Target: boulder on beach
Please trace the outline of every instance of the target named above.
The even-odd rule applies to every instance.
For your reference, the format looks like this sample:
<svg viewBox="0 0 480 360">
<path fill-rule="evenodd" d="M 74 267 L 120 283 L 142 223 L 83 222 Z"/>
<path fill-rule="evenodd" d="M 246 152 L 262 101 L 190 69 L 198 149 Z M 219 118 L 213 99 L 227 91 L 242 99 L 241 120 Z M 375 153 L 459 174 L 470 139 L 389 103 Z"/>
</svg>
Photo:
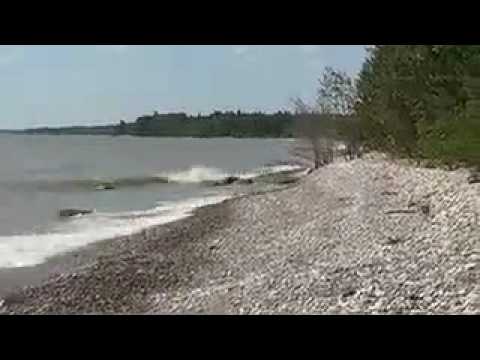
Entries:
<svg viewBox="0 0 480 360">
<path fill-rule="evenodd" d="M 468 178 L 468 183 L 471 184 L 476 184 L 480 183 L 480 172 L 472 172 Z"/>
<path fill-rule="evenodd" d="M 59 211 L 59 216 L 62 217 L 70 217 L 80 215 L 85 215 L 93 213 L 93 210 L 85 209 L 63 209 Z"/>
<path fill-rule="evenodd" d="M 276 180 L 276 184 L 283 185 L 292 184 L 296 183 L 300 180 L 299 178 L 289 177 L 285 177 L 283 178 L 278 178 L 280 179 Z"/>
</svg>

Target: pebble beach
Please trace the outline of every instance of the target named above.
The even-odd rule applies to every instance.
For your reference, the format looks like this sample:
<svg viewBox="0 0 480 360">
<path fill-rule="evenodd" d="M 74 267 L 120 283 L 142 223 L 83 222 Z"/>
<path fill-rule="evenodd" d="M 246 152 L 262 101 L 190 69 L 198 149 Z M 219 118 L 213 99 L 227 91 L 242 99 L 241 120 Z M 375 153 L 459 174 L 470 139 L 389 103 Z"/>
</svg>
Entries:
<svg viewBox="0 0 480 360">
<path fill-rule="evenodd" d="M 148 229 L 138 234 L 99 242 L 23 272 L 23 284 L 14 284 L 15 272 L 0 275 L 0 287 L 8 285 L 9 291 L 0 292 L 0 314 L 480 314 L 480 184 L 468 184 L 466 170 L 448 171 L 418 168 L 380 158 L 373 157 L 347 162 L 338 162 L 315 171 L 285 190 L 238 197 L 196 210 L 192 217 Z"/>
</svg>

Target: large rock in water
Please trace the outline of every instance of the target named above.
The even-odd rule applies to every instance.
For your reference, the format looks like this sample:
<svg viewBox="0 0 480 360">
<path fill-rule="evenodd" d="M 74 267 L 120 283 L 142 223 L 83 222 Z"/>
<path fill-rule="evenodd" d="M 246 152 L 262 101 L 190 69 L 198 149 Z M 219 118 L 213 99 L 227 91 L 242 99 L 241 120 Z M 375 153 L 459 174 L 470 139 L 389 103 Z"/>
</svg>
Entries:
<svg viewBox="0 0 480 360">
<path fill-rule="evenodd" d="M 59 216 L 62 217 L 70 217 L 80 215 L 84 215 L 93 213 L 93 210 L 81 209 L 63 209 L 59 211 Z"/>
<path fill-rule="evenodd" d="M 219 181 L 214 183 L 215 186 L 230 185 L 238 181 L 240 178 L 232 176 L 231 176 Z"/>
<path fill-rule="evenodd" d="M 285 172 L 272 173 L 261 175 L 255 178 L 255 183 L 262 183 L 280 185 L 284 185 L 291 184 L 295 183 L 301 179 L 298 176 L 294 176 L 296 172 L 290 171 L 283 171 Z"/>
</svg>

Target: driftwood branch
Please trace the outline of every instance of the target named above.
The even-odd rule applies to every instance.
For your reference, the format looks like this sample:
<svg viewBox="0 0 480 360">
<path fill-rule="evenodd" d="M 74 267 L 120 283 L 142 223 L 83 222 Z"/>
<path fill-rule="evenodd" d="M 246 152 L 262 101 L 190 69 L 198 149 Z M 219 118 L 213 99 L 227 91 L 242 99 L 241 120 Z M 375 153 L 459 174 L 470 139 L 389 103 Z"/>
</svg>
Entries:
<svg viewBox="0 0 480 360">
<path fill-rule="evenodd" d="M 386 216 L 387 215 L 394 214 L 413 214 L 417 213 L 417 210 L 405 209 L 400 209 L 396 210 L 391 210 L 385 211 Z"/>
</svg>

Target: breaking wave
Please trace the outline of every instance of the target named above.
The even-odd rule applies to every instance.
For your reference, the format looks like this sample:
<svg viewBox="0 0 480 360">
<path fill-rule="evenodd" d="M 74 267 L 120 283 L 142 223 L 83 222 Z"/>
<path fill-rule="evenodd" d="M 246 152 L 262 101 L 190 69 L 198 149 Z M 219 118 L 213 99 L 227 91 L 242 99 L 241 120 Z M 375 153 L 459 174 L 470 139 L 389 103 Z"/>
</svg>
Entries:
<svg viewBox="0 0 480 360">
<path fill-rule="evenodd" d="M 299 169 L 302 167 L 292 165 L 277 165 L 273 166 L 268 166 L 252 170 L 236 172 L 230 172 L 215 168 L 200 166 L 195 166 L 185 170 L 173 171 L 144 176 L 121 177 L 117 178 L 102 178 L 98 177 L 94 178 L 67 179 L 31 180 L 7 184 L 11 187 L 16 188 L 58 192 L 67 191 L 78 191 L 101 190 L 112 188 L 133 187 L 167 184 L 196 184 L 209 183 L 222 180 L 229 176 L 233 176 L 246 179 L 266 174 Z"/>
<path fill-rule="evenodd" d="M 151 226 L 164 224 L 190 216 L 194 209 L 205 206 L 222 202 L 235 195 L 226 191 L 215 190 L 215 192 L 196 197 L 175 201 L 158 203 L 156 207 L 143 211 L 135 211 L 108 213 L 95 212 L 84 216 L 74 217 L 58 223 L 47 233 L 36 233 L 7 236 L 0 236 L 0 268 L 11 268 L 32 266 L 42 263 L 52 256 L 70 251 L 98 241 L 136 233 Z M 272 173 L 296 170 L 301 168 L 297 166 L 285 165 L 276 165 L 256 169 L 249 171 L 231 173 L 213 168 L 198 166 L 185 170 L 172 172 L 145 177 L 127 177 L 107 181 L 98 179 L 85 179 L 54 181 L 34 184 L 38 187 L 44 186 L 45 190 L 67 190 L 73 187 L 82 188 L 94 188 L 100 184 L 112 184 L 116 186 L 139 186 L 154 184 L 174 183 L 178 184 L 195 183 L 202 183 L 221 180 L 228 176 L 234 176 L 245 179 Z"/>
</svg>

